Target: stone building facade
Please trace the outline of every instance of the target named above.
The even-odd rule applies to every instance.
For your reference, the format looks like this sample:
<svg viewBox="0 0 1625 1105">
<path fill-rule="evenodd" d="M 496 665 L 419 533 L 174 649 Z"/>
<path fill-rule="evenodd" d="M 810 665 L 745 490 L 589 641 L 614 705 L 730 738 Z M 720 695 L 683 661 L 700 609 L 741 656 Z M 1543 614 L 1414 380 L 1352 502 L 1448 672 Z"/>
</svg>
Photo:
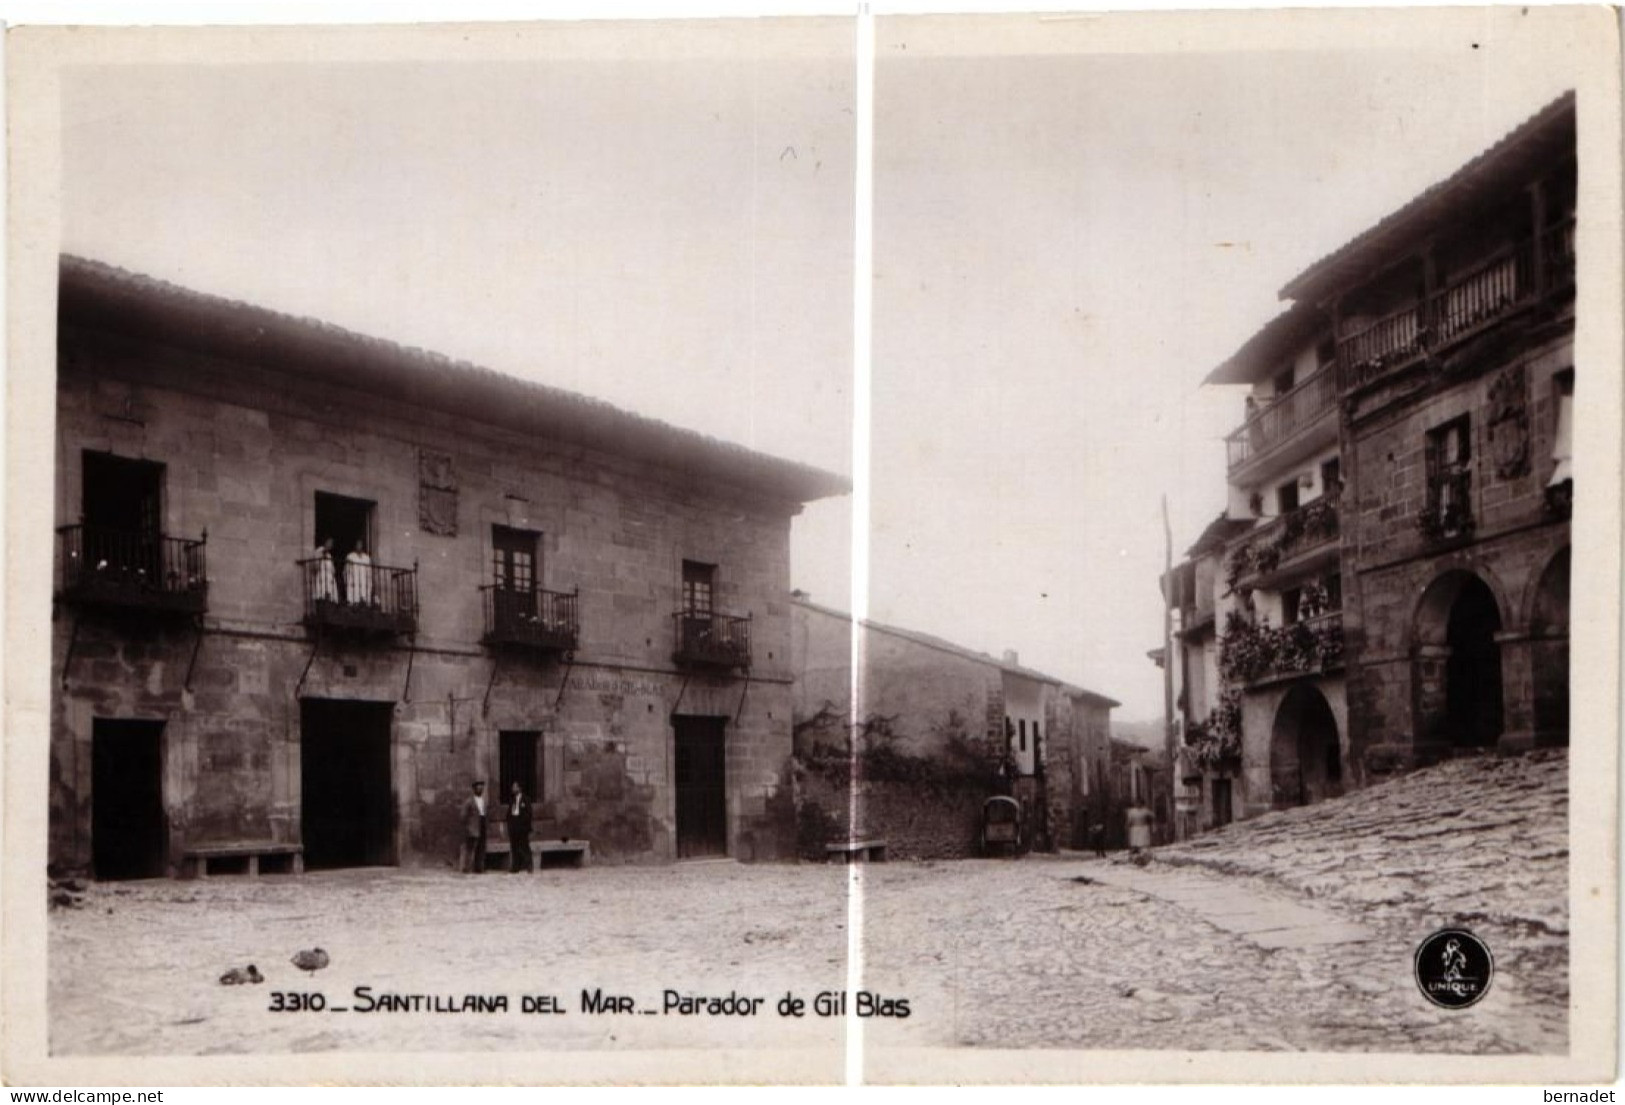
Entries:
<svg viewBox="0 0 1625 1105">
<path fill-rule="evenodd" d="M 1554 103 L 1454 176 L 1295 278 L 1283 293 L 1321 304 L 1336 319 L 1342 379 L 1342 433 L 1350 488 L 1344 556 L 1354 587 L 1350 678 L 1351 748 L 1357 771 L 1378 773 L 1474 749 L 1518 750 L 1567 742 L 1570 521 L 1573 479 L 1569 440 L 1576 367 L 1573 356 L 1577 169 L 1573 94 Z"/>
<path fill-rule="evenodd" d="M 1208 384 L 1249 384 L 1244 423 L 1229 439 L 1229 535 L 1210 531 L 1164 585 L 1188 580 L 1194 593 L 1202 567 L 1222 548 L 1213 590 L 1220 688 L 1204 721 L 1187 705 L 1176 793 L 1201 828 L 1217 824 L 1213 764 L 1228 755 L 1235 765 L 1240 816 L 1318 800 L 1388 773 L 1466 751 L 1566 743 L 1574 320 L 1575 110 L 1572 94 L 1550 105 L 1461 170 L 1294 278 L 1281 292 L 1293 304 L 1209 375 Z"/>
<path fill-rule="evenodd" d="M 538 835 L 589 841 L 594 860 L 662 860 L 714 853 L 755 860 L 792 854 L 789 524 L 804 501 L 845 491 L 844 481 L 571 395 L 328 326 L 173 287 L 92 262 L 64 257 L 60 283 L 50 853 L 53 862 L 111 877 L 175 873 L 196 850 L 236 848 L 323 866 L 449 863 L 459 851 L 461 806 L 474 779 L 488 779 L 493 803 L 516 781 L 535 799 Z"/>
<path fill-rule="evenodd" d="M 859 825 L 846 824 L 838 807 L 849 805 L 846 792 L 809 782 L 809 801 L 830 808 L 829 829 L 884 836 L 897 854 L 924 856 L 974 854 L 983 800 L 994 793 L 1010 793 L 1023 803 L 1031 843 L 1037 847 L 1083 846 L 1091 820 L 1107 816 L 1113 779 L 1109 745 L 1111 699 L 1019 665 L 1012 653 L 999 660 L 932 636 L 864 620 L 855 624 L 850 615 L 797 597 L 792 604 L 792 656 L 797 753 L 805 760 L 849 745 L 854 728 L 861 743 L 900 753 L 896 761 L 923 760 L 965 770 L 947 786 L 917 786 L 904 779 L 860 780 Z M 854 631 L 861 660 L 854 711 L 852 657 Z M 939 774 L 924 771 L 927 783 Z"/>
</svg>

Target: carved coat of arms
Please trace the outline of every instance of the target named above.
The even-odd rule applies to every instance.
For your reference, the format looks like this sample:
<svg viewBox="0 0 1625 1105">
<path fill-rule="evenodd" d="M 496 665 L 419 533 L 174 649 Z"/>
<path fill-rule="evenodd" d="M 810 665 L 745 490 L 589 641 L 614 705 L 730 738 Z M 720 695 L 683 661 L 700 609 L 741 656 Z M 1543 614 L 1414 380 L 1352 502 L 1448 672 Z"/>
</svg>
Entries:
<svg viewBox="0 0 1625 1105">
<path fill-rule="evenodd" d="M 1491 451 L 1498 477 L 1504 481 L 1527 475 L 1530 470 L 1530 425 L 1527 395 L 1527 380 L 1524 366 L 1518 365 L 1504 371 L 1490 383 L 1488 399 L 1488 428 Z"/>
</svg>

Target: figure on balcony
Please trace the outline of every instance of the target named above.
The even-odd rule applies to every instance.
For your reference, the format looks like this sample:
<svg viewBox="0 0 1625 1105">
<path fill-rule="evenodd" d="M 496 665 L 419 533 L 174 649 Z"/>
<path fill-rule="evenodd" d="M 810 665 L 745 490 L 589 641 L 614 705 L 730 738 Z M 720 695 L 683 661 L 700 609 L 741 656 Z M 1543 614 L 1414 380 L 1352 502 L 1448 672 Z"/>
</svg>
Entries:
<svg viewBox="0 0 1625 1105">
<path fill-rule="evenodd" d="M 312 582 L 312 597 L 317 602 L 331 602 L 335 603 L 339 600 L 336 572 L 332 557 L 333 540 L 329 536 L 315 549 Z"/>
<path fill-rule="evenodd" d="M 374 600 L 372 563 L 363 543 L 359 542 L 346 557 L 345 572 L 345 591 L 348 602 L 354 605 L 372 606 Z"/>
</svg>

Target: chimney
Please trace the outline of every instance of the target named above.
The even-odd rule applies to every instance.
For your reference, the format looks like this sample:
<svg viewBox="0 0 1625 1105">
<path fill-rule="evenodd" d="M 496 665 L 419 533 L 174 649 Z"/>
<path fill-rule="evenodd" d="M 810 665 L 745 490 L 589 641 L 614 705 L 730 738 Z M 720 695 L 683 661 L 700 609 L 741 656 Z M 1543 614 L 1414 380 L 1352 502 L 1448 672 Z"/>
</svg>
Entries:
<svg viewBox="0 0 1625 1105">
<path fill-rule="evenodd" d="M 1013 666 L 1019 666 L 1018 652 L 1013 649 L 1006 649 L 1003 653 L 1003 662 L 1008 665 Z"/>
</svg>

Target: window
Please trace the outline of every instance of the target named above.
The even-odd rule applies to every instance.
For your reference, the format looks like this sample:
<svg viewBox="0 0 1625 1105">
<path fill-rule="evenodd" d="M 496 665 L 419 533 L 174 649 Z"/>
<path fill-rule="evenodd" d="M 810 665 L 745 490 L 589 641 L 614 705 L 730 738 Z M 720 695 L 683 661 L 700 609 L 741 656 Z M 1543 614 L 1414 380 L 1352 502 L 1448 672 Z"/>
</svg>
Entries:
<svg viewBox="0 0 1625 1105">
<path fill-rule="evenodd" d="M 1299 504 L 1299 485 L 1297 480 L 1293 479 L 1278 486 L 1276 492 L 1279 513 L 1284 515 L 1298 508 Z"/>
<path fill-rule="evenodd" d="M 538 622 L 538 596 L 536 590 L 539 572 L 537 552 L 539 535 L 534 532 L 492 525 L 492 553 L 493 587 L 491 593 L 493 627 L 500 635 L 521 632 Z M 507 793 L 505 784 L 503 796 Z"/>
<path fill-rule="evenodd" d="M 1024 753 L 1027 749 L 1027 724 L 1026 719 L 1019 719 L 1018 723 L 1019 745 L 1019 750 Z"/>
<path fill-rule="evenodd" d="M 1274 377 L 1273 382 L 1274 394 L 1278 398 L 1292 389 L 1295 382 L 1295 372 L 1293 366 L 1288 366 L 1285 370 Z"/>
<path fill-rule="evenodd" d="M 1301 588 L 1292 588 L 1282 592 L 1282 625 L 1292 625 L 1300 619 L 1300 606 L 1303 593 Z"/>
<path fill-rule="evenodd" d="M 1335 498 L 1341 493 L 1340 458 L 1334 457 L 1323 462 L 1320 467 L 1321 480 L 1324 497 Z"/>
<path fill-rule="evenodd" d="M 1427 499 L 1423 517 L 1423 531 L 1430 536 L 1445 537 L 1469 532 L 1473 526 L 1470 501 L 1471 477 L 1471 443 L 1469 417 L 1464 415 L 1429 432 L 1426 445 Z"/>
<path fill-rule="evenodd" d="M 1553 380 L 1555 407 L 1554 443 L 1552 457 L 1555 463 L 1553 473 L 1548 482 L 1548 487 L 1555 487 L 1572 479 L 1572 439 L 1574 374 L 1571 369 L 1557 375 Z"/>
<path fill-rule="evenodd" d="M 538 585 L 540 574 L 538 567 L 538 554 L 539 534 L 531 531 L 492 525 L 493 582 L 499 589 L 515 591 L 530 592 Z"/>
<path fill-rule="evenodd" d="M 376 504 L 370 501 L 323 492 L 315 492 L 315 547 L 322 548 L 328 540 L 332 540 L 331 555 L 335 564 L 341 564 L 351 551 L 373 552 L 372 522 Z"/>
<path fill-rule="evenodd" d="M 697 619 L 708 619 L 713 611 L 713 600 L 716 566 L 684 559 L 682 566 L 682 610 L 687 617 Z"/>
<path fill-rule="evenodd" d="M 128 534 L 154 537 L 161 532 L 162 489 L 164 465 L 152 462 L 127 459 L 106 454 L 87 451 L 83 453 L 82 520 L 86 526 Z"/>
<path fill-rule="evenodd" d="M 98 575 L 142 584 L 155 583 L 162 578 L 161 521 L 164 465 L 87 451 L 82 454 L 83 465 L 82 482 L 83 564 L 87 570 L 94 570 Z"/>
</svg>

